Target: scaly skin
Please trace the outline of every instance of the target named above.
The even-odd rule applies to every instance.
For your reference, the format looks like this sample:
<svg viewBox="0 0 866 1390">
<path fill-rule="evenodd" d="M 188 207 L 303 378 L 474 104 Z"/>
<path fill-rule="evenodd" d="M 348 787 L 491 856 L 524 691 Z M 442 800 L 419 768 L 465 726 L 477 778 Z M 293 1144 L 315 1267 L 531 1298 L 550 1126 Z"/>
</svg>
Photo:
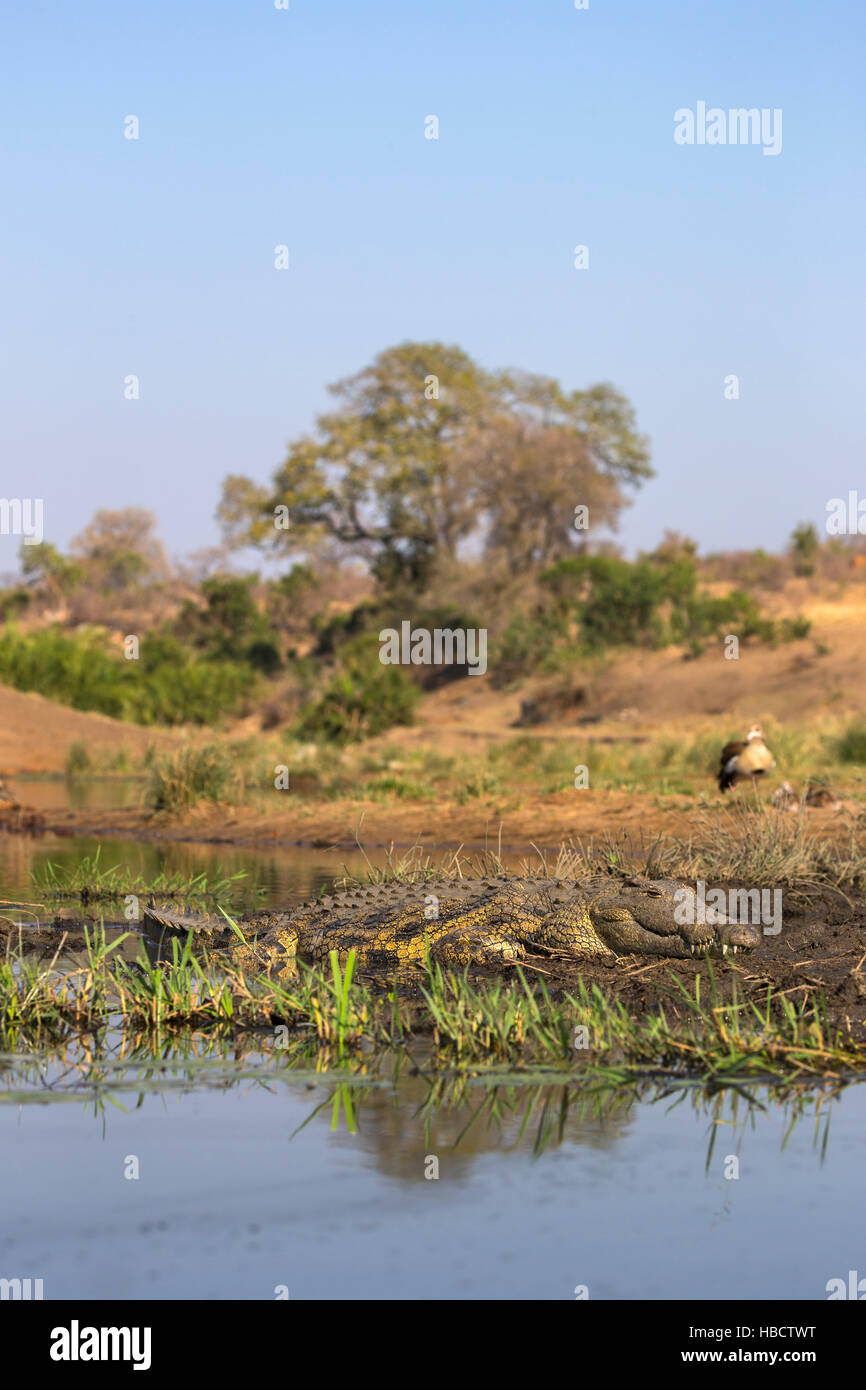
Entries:
<svg viewBox="0 0 866 1390">
<path fill-rule="evenodd" d="M 203 932 L 244 967 L 293 968 L 296 958 L 323 962 L 334 949 L 343 957 L 354 949 L 358 968 L 384 974 L 423 964 L 429 950 L 430 959 L 451 967 L 511 965 L 531 955 L 553 951 L 579 958 L 635 953 L 676 957 L 754 948 L 760 940 L 759 929 L 742 923 L 681 924 L 676 921 L 677 891 L 687 887 L 678 880 L 604 880 L 584 885 L 556 879 L 507 876 L 483 879 L 436 879 L 369 886 L 304 903 L 290 912 L 250 914 L 239 923 L 246 944 L 226 929 L 225 919 L 145 910 L 145 925 L 151 934 L 172 930 Z"/>
</svg>

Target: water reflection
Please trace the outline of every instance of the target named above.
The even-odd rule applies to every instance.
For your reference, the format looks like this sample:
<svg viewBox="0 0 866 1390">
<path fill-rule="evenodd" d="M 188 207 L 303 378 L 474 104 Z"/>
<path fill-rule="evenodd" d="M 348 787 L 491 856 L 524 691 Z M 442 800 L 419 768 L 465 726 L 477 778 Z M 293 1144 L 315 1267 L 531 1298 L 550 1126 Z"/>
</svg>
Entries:
<svg viewBox="0 0 866 1390">
<path fill-rule="evenodd" d="M 105 1030 L 101 1037 L 81 1036 L 47 1050 L 0 1054 L 0 1103 L 22 1105 L 77 1101 L 103 1119 L 112 1105 L 140 1107 L 159 1094 L 256 1087 L 288 1091 L 306 1106 L 292 1137 L 311 1125 L 360 1138 L 381 1172 L 394 1179 L 416 1178 L 418 1166 L 429 1153 L 452 1154 L 459 1172 L 487 1152 L 540 1154 L 566 1145 L 611 1150 L 628 1134 L 640 1108 L 660 1107 L 668 1116 L 683 1105 L 705 1124 L 707 1171 L 716 1153 L 720 1134 L 726 1154 L 736 1155 L 759 1123 L 771 1118 L 783 1149 L 798 1126 L 811 1125 L 812 1143 L 822 1158 L 826 1155 L 834 1106 L 854 1082 L 836 1081 L 817 1087 L 783 1083 L 722 1086 L 646 1079 L 628 1083 L 547 1068 L 469 1075 L 436 1070 L 417 1048 L 369 1055 L 338 1065 L 333 1051 L 311 1051 L 304 1062 L 291 1061 L 266 1038 L 245 1037 L 230 1042 L 216 1034 L 194 1033 L 170 1039 Z"/>
<path fill-rule="evenodd" d="M 239 897 L 266 906 L 286 906 L 318 893 L 346 874 L 365 876 L 371 863 L 384 864 L 384 854 L 368 856 L 357 851 L 279 847 L 261 849 L 220 844 L 216 846 L 185 841 L 126 840 L 86 836 L 64 837 L 48 834 L 36 840 L 24 836 L 0 835 L 0 899 L 26 902 L 33 898 L 32 875 L 49 863 L 68 869 L 78 864 L 84 856 L 94 856 L 99 849 L 102 869 L 118 865 L 151 880 L 161 873 L 231 877 L 235 873 L 244 873 Z"/>
<path fill-rule="evenodd" d="M 18 776 L 8 780 L 9 790 L 23 805 L 43 813 L 69 809 L 113 810 L 138 808 L 143 804 L 146 787 L 144 779 L 135 777 L 107 776 L 84 779 L 42 778 L 27 778 Z"/>
</svg>

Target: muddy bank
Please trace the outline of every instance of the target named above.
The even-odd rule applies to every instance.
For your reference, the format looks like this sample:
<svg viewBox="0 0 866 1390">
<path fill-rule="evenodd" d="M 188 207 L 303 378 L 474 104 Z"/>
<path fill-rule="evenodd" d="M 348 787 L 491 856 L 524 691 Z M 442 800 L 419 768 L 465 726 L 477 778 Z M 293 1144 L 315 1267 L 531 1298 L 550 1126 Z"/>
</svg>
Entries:
<svg viewBox="0 0 866 1390">
<path fill-rule="evenodd" d="M 329 847 L 350 848 L 360 842 L 367 848 L 423 846 L 432 850 L 462 848 L 470 850 L 541 847 L 555 852 L 564 841 L 599 841 L 610 837 L 645 838 L 648 833 L 687 839 L 729 816 L 738 801 L 716 799 L 697 802 L 693 797 L 585 789 L 527 798 L 514 806 L 480 799 L 464 805 L 454 802 L 309 801 L 298 798 L 285 809 L 208 803 L 182 816 L 159 815 L 139 808 L 110 810 L 72 808 L 43 811 L 44 828 L 56 833 L 260 846 Z M 855 828 L 857 808 L 846 803 L 840 809 L 812 808 L 805 811 L 809 832 L 824 837 L 846 834 Z M 777 811 L 781 824 L 796 820 L 789 812 Z"/>
</svg>

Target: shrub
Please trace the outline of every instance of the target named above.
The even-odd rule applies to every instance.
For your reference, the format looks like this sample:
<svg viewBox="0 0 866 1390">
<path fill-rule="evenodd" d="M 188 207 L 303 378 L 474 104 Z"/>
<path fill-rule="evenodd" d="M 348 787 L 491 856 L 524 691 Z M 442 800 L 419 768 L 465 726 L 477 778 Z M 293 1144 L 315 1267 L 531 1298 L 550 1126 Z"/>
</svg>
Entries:
<svg viewBox="0 0 866 1390">
<path fill-rule="evenodd" d="M 377 645 L 368 638 L 346 645 L 340 652 L 340 667 L 319 696 L 302 709 L 295 730 L 298 737 L 341 744 L 362 740 L 380 733 L 397 724 L 410 724 L 420 691 L 399 666 L 381 664 Z"/>
<path fill-rule="evenodd" d="M 566 626 L 557 616 L 540 609 L 531 615 L 518 615 L 507 626 L 502 636 L 495 644 L 491 659 L 491 681 L 496 689 L 533 672 L 548 670 L 555 650 L 566 637 Z"/>
<path fill-rule="evenodd" d="M 184 605 L 175 623 L 175 635 L 185 643 L 190 643 L 204 659 L 214 662 L 241 662 L 269 675 L 280 669 L 283 663 L 277 634 L 265 616 L 259 611 L 253 591 L 258 582 L 258 574 L 240 577 L 221 575 L 212 576 L 201 583 L 200 592 L 205 601 L 204 608 L 188 600 Z"/>
<path fill-rule="evenodd" d="M 142 641 L 139 660 L 128 662 L 101 631 L 66 633 L 56 627 L 25 635 L 9 624 L 0 634 L 0 679 L 20 690 L 31 690 L 71 706 L 143 724 L 211 723 L 238 710 L 255 681 L 250 667 L 232 662 L 206 662 L 190 655 L 175 638 L 164 634 L 147 635 Z"/>
<path fill-rule="evenodd" d="M 669 546 L 631 562 L 618 556 L 581 554 L 561 561 L 541 574 L 542 601 L 531 615 L 513 619 L 497 649 L 494 684 L 541 667 L 549 669 L 556 662 L 555 648 L 564 653 L 568 645 L 587 654 L 613 647 L 662 647 L 675 643 L 685 645 L 692 655 L 699 655 L 708 640 L 720 640 L 732 632 L 742 640 L 753 638 L 770 643 L 804 637 L 809 631 L 808 619 L 799 618 L 777 621 L 764 615 L 752 596 L 739 588 L 719 597 L 698 589 L 697 563 L 686 545 Z"/>
<path fill-rule="evenodd" d="M 70 745 L 67 752 L 65 767 L 65 775 L 67 779 L 72 780 L 89 772 L 92 767 L 92 761 L 86 743 L 82 740 L 75 740 Z"/>
<path fill-rule="evenodd" d="M 790 550 L 795 574 L 802 577 L 808 577 L 814 575 L 817 559 L 820 553 L 820 540 L 816 529 L 812 523 L 800 523 L 792 533 L 790 541 Z"/>
<path fill-rule="evenodd" d="M 154 810 L 176 813 L 188 809 L 201 800 L 220 801 L 228 799 L 237 781 L 237 771 L 227 752 L 217 745 L 205 745 L 197 748 L 184 748 L 175 753 L 155 758 L 150 767 L 147 795 L 148 802 Z"/>
<path fill-rule="evenodd" d="M 31 604 L 33 596 L 29 590 L 20 585 L 4 591 L 0 596 L 0 620 L 7 621 L 20 617 Z"/>
<path fill-rule="evenodd" d="M 861 720 L 856 720 L 850 724 L 840 737 L 835 741 L 834 752 L 838 761 L 845 763 L 854 763 L 866 765 L 866 724 Z"/>
</svg>

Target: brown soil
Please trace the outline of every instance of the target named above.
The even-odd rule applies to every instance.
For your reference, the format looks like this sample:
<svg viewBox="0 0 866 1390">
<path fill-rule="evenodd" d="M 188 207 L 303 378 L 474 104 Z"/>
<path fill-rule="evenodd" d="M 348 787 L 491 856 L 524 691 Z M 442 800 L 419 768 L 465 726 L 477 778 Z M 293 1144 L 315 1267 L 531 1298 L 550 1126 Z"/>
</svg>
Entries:
<svg viewBox="0 0 866 1390">
<path fill-rule="evenodd" d="M 0 685 L 0 775 L 63 773 L 69 746 L 76 741 L 84 741 L 93 758 L 102 753 L 115 753 L 124 748 L 133 757 L 142 758 L 149 744 L 173 743 L 177 735 L 126 724 L 103 715 L 78 711 L 56 703 L 32 692 L 23 692 Z"/>
<path fill-rule="evenodd" d="M 609 722 L 612 732 L 638 734 L 673 721 L 687 728 L 719 723 L 722 736 L 762 717 L 786 721 L 820 714 L 860 712 L 866 674 L 866 593 L 858 583 L 832 599 L 814 597 L 794 583 L 785 594 L 768 598 L 765 606 L 787 613 L 801 613 L 813 622 L 811 638 L 773 648 L 762 645 L 743 645 L 739 660 L 725 660 L 721 649 L 709 648 L 696 660 L 685 660 L 680 650 L 624 653 L 595 670 L 577 671 L 557 714 L 538 731 L 545 736 L 573 737 L 588 720 Z M 125 749 L 140 755 L 150 742 L 175 744 L 185 731 L 156 731 L 126 724 L 100 715 L 76 711 L 42 697 L 0 686 L 0 774 L 62 772 L 70 743 L 83 738 L 96 761 L 102 752 Z M 453 752 L 515 734 L 524 701 L 532 699 L 546 683 L 529 680 L 515 691 L 495 691 L 486 676 L 451 683 L 424 697 L 415 727 L 391 729 L 377 744 L 434 743 L 439 750 Z M 254 733 L 262 721 L 248 718 L 238 726 L 237 734 Z"/>
<path fill-rule="evenodd" d="M 694 799 L 686 796 L 659 798 L 653 794 L 587 789 L 526 798 L 519 808 L 503 812 L 494 802 L 475 801 L 465 806 L 442 800 L 434 804 L 395 802 L 296 801 L 289 810 L 265 810 L 224 805 L 205 805 L 180 820 L 133 809 L 110 811 L 64 810 L 45 814 L 46 828 L 61 834 L 115 835 L 130 838 L 182 840 L 212 843 L 350 848 L 360 842 L 366 849 L 417 846 L 432 851 L 462 847 L 469 851 L 536 847 L 555 852 L 563 842 L 597 843 L 622 836 L 639 839 L 662 834 L 688 839 L 698 832 Z M 844 803 L 840 809 L 811 808 L 806 811 L 809 831 L 823 837 L 847 833 L 855 807 Z M 714 819 L 726 816 L 729 804 L 717 796 L 701 807 L 700 833 L 705 836 Z"/>
</svg>

